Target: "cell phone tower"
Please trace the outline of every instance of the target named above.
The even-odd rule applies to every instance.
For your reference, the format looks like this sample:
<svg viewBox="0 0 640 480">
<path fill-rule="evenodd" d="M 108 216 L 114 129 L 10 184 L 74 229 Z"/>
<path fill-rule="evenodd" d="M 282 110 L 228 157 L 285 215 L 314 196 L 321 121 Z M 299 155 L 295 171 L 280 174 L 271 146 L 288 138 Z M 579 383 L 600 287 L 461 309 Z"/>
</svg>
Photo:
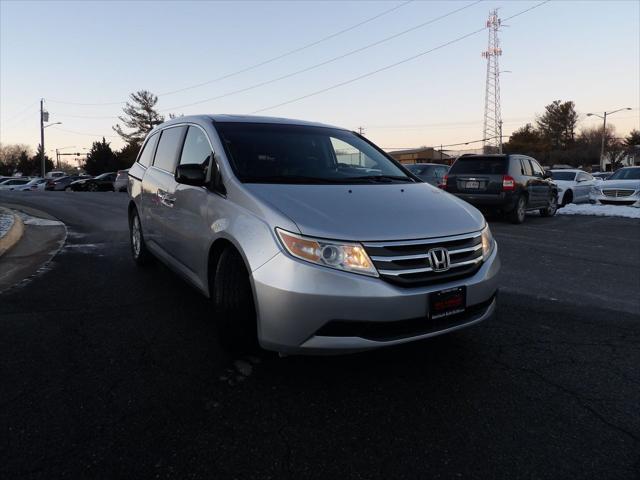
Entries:
<svg viewBox="0 0 640 480">
<path fill-rule="evenodd" d="M 483 149 L 484 153 L 502 153 L 502 126 L 500 96 L 500 86 L 499 77 L 500 71 L 498 58 L 502 53 L 498 33 L 502 22 L 498 16 L 498 10 L 494 9 L 490 13 L 486 23 L 488 30 L 488 47 L 486 51 L 482 52 L 482 57 L 487 60 L 485 100 L 483 134 Z"/>
</svg>

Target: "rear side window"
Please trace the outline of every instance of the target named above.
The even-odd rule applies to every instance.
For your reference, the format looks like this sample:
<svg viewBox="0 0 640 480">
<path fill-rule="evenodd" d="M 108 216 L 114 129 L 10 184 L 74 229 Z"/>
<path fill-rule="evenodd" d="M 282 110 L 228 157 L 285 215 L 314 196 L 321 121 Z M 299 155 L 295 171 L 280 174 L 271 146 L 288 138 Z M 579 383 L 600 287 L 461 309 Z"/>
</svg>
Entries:
<svg viewBox="0 0 640 480">
<path fill-rule="evenodd" d="M 533 176 L 533 170 L 529 161 L 525 158 L 520 158 L 521 170 L 521 174 L 527 176 Z"/>
<path fill-rule="evenodd" d="M 195 164 L 204 166 L 208 166 L 211 158 L 212 151 L 205 133 L 200 129 L 191 125 L 188 130 L 181 156 L 180 161 L 180 165 L 191 164 Z"/>
<path fill-rule="evenodd" d="M 473 175 L 506 174 L 506 170 L 507 162 L 506 158 L 480 157 L 461 157 L 451 167 L 448 174 L 469 174 Z"/>
<path fill-rule="evenodd" d="M 533 175 L 542 177 L 544 174 L 544 172 L 540 165 L 539 165 L 535 159 L 531 158 L 529 160 L 531 163 L 533 170 Z"/>
<path fill-rule="evenodd" d="M 147 168 L 151 164 L 153 155 L 159 136 L 158 134 L 155 134 L 149 138 L 144 147 L 139 157 L 138 162 Z"/>
<path fill-rule="evenodd" d="M 176 167 L 178 159 L 178 155 L 181 148 L 185 130 L 186 127 L 171 127 L 162 131 L 155 157 L 154 166 L 163 170 L 173 173 Z"/>
</svg>

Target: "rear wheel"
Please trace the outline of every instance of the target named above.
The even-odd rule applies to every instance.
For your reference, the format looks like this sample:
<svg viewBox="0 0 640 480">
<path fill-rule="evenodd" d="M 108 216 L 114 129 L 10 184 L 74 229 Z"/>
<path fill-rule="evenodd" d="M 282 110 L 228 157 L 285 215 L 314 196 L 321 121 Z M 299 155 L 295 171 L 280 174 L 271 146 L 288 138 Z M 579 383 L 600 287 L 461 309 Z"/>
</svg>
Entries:
<svg viewBox="0 0 640 480">
<path fill-rule="evenodd" d="M 98 189 L 97 185 L 93 183 L 92 183 L 88 185 L 87 190 L 91 192 L 96 192 Z"/>
<path fill-rule="evenodd" d="M 515 224 L 519 224 L 523 223 L 525 219 L 526 209 L 526 198 L 522 195 L 518 197 L 515 207 L 508 213 L 507 218 L 510 222 Z"/>
<path fill-rule="evenodd" d="M 545 217 L 549 217 L 554 216 L 557 211 L 558 206 L 557 197 L 558 196 L 553 195 L 549 202 L 549 204 L 546 208 L 540 209 L 540 212 L 541 216 Z"/>
<path fill-rule="evenodd" d="M 130 215 L 129 223 L 130 227 L 130 241 L 132 256 L 135 263 L 139 266 L 147 265 L 151 260 L 151 255 L 146 246 L 140 220 L 137 209 L 133 209 Z"/>
<path fill-rule="evenodd" d="M 249 275 L 242 258 L 238 251 L 230 247 L 222 252 L 216 267 L 212 290 L 212 299 L 215 307 L 216 325 L 219 334 L 220 342 L 225 349 L 237 352 L 252 350 L 257 347 L 257 331 L 256 316 Z"/>
<path fill-rule="evenodd" d="M 73 191 L 73 190 L 70 186 L 68 186 L 64 188 L 64 191 L 71 192 L 69 191 Z"/>
</svg>

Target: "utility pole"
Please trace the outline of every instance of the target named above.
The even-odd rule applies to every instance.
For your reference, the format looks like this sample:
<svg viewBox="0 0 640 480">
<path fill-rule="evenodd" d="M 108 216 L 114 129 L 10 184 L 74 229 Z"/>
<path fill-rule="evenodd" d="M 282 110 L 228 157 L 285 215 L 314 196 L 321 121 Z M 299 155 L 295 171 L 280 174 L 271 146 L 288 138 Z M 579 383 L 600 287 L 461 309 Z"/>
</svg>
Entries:
<svg viewBox="0 0 640 480">
<path fill-rule="evenodd" d="M 488 48 L 482 53 L 482 57 L 487 60 L 486 83 L 483 134 L 483 147 L 484 153 L 493 153 L 497 151 L 502 154 L 502 135 L 501 130 L 502 122 L 501 115 L 499 75 L 500 73 L 498 57 L 502 55 L 498 34 L 501 22 L 496 8 L 490 12 L 486 25 L 489 31 L 488 38 Z"/>
<path fill-rule="evenodd" d="M 364 136 L 365 132 L 364 128 L 361 126 L 358 127 L 358 133 L 363 136 Z M 362 153 L 359 149 L 359 166 L 362 166 Z"/>
<path fill-rule="evenodd" d="M 44 133 L 45 111 L 44 113 L 43 104 L 44 100 L 45 99 L 41 98 L 40 103 L 40 129 L 41 143 L 40 141 L 41 149 L 41 175 L 43 179 L 46 174 L 45 156 Z"/>
</svg>

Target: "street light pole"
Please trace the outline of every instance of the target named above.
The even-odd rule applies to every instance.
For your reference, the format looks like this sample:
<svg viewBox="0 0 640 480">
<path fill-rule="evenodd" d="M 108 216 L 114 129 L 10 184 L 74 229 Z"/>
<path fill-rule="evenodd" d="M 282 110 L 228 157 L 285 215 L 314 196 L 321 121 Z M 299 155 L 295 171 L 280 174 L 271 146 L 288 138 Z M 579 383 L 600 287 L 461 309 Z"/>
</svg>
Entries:
<svg viewBox="0 0 640 480">
<path fill-rule="evenodd" d="M 605 170 L 604 159 L 605 148 L 606 126 L 607 117 L 607 113 L 605 110 L 603 117 L 603 125 L 601 143 L 601 144 L 600 167 L 601 171 Z M 613 166 L 612 169 L 613 171 Z"/>
<path fill-rule="evenodd" d="M 41 173 L 42 178 L 45 178 L 46 171 L 45 160 L 45 156 L 44 133 L 44 114 L 43 103 L 44 99 L 41 97 L 40 104 L 40 128 L 41 144 Z"/>
<path fill-rule="evenodd" d="M 621 111 L 628 110 L 633 110 L 629 107 L 621 108 L 617 110 L 606 112 L 608 111 L 604 111 L 602 115 L 594 113 L 587 113 L 586 116 L 595 116 L 603 119 L 603 123 L 601 144 L 600 167 L 601 171 L 606 170 L 604 163 L 605 148 L 606 132 L 606 128 L 607 116 Z M 613 170 L 613 162 L 611 162 L 612 168 Z"/>
</svg>

